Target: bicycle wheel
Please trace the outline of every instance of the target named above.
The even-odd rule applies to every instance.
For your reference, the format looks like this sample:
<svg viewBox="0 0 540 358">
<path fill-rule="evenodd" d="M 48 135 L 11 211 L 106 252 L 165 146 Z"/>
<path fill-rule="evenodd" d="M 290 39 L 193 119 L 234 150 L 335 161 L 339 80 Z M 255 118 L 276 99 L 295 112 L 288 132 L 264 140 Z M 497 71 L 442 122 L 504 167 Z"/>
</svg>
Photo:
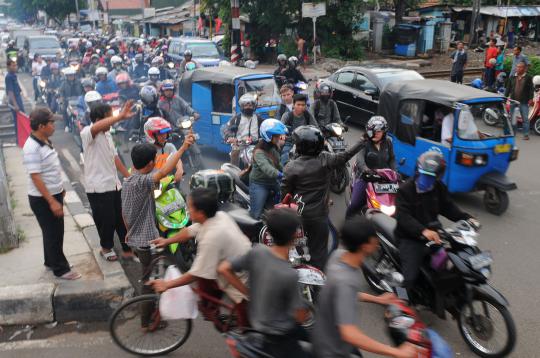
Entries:
<svg viewBox="0 0 540 358">
<path fill-rule="evenodd" d="M 189 319 L 171 320 L 165 320 L 161 318 L 159 311 L 159 296 L 155 294 L 147 294 L 130 299 L 120 306 L 112 315 L 109 322 L 109 331 L 114 341 L 119 347 L 128 352 L 133 354 L 145 356 L 153 356 L 165 354 L 174 351 L 184 344 L 190 335 L 192 327 L 192 321 Z"/>
</svg>

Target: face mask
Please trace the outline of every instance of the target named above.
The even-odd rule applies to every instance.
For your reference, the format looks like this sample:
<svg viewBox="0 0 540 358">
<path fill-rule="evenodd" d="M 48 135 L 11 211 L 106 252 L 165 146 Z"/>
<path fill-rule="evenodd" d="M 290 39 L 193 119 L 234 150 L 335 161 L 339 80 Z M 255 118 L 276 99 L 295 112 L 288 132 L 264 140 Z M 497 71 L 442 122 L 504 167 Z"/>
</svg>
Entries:
<svg viewBox="0 0 540 358">
<path fill-rule="evenodd" d="M 329 96 L 323 95 L 320 96 L 321 101 L 326 102 L 328 102 L 329 98 Z"/>
<path fill-rule="evenodd" d="M 254 109 L 252 108 L 245 108 L 243 111 L 243 113 L 247 116 L 252 116 L 254 112 Z"/>
<path fill-rule="evenodd" d="M 415 181 L 417 190 L 420 193 L 424 193 L 429 191 L 433 189 L 434 186 L 436 181 L 436 177 L 434 176 L 419 173 Z"/>
</svg>

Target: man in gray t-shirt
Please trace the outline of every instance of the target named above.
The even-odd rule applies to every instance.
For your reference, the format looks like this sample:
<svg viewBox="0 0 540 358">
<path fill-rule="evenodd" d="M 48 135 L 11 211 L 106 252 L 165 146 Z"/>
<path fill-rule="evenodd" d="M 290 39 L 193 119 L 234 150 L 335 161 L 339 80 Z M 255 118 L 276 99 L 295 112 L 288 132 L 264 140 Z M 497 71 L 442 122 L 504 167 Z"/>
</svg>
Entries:
<svg viewBox="0 0 540 358">
<path fill-rule="evenodd" d="M 264 334 L 264 344 L 263 351 L 274 357 L 289 357 L 300 358 L 310 356 L 301 349 L 298 340 L 306 335 L 297 324 L 305 319 L 307 303 L 302 299 L 297 272 L 289 265 L 288 256 L 289 249 L 293 243 L 295 234 L 300 222 L 298 215 L 290 209 L 276 209 L 267 213 L 266 218 L 269 231 L 273 238 L 275 245 L 270 248 L 262 245 L 257 245 L 248 253 L 229 262 L 225 261 L 220 265 L 218 272 L 235 287 L 249 296 L 249 319 L 254 330 Z M 247 271 L 249 275 L 249 289 L 239 280 L 235 272 Z"/>
<path fill-rule="evenodd" d="M 327 281 L 320 293 L 317 305 L 317 314 L 312 335 L 313 351 L 317 358 L 349 358 L 351 353 L 360 349 L 385 356 L 409 358 L 416 357 L 416 349 L 408 343 L 396 348 L 383 344 L 369 337 L 358 328 L 360 324 L 357 304 L 358 300 L 386 305 L 396 299 L 394 294 L 384 294 L 378 297 L 363 293 L 359 293 L 360 288 L 361 266 L 364 259 L 376 251 L 378 247 L 378 240 L 373 224 L 363 217 L 355 217 L 345 222 L 341 235 L 343 245 L 347 250 L 336 250 L 330 258 L 326 267 Z"/>
</svg>

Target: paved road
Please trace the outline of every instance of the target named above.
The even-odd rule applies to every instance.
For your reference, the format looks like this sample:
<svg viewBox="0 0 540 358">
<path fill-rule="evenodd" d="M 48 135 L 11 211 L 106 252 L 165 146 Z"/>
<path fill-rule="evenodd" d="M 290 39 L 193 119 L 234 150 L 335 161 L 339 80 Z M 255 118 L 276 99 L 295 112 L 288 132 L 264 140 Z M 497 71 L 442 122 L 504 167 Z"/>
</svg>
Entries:
<svg viewBox="0 0 540 358">
<path fill-rule="evenodd" d="M 518 184 L 519 190 L 510 193 L 510 206 L 508 212 L 499 218 L 484 211 L 481 194 L 458 195 L 454 198 L 460 206 L 478 218 L 483 224 L 480 240 L 480 246 L 491 251 L 495 259 L 493 276 L 491 283 L 504 294 L 511 304 L 510 310 L 515 320 L 518 332 L 518 344 L 511 357 L 537 357 L 540 346 L 537 328 L 540 317 L 540 293 L 537 274 L 540 270 L 538 230 L 540 226 L 537 215 L 540 210 L 540 170 L 538 164 L 538 148 L 540 148 L 540 137 L 532 136 L 530 141 L 524 142 L 518 139 L 518 144 L 521 149 L 519 160 L 512 164 L 509 174 Z M 0 344 L 1 357 L 33 357 L 39 355 L 43 357 L 89 357 L 93 356 L 110 357 L 122 357 L 122 353 L 110 341 L 103 325 L 91 324 L 95 331 L 88 333 L 77 333 L 57 335 L 48 339 L 19 343 L 11 345 Z M 223 340 L 207 323 L 197 321 L 192 336 L 184 347 L 170 356 L 176 357 L 223 357 L 227 355 Z M 428 323 L 446 338 L 460 357 L 474 357 L 463 342 L 460 336 L 455 322 L 450 319 L 446 321 L 441 320 L 428 313 L 421 313 Z M 81 169 L 78 165 L 78 152 L 72 139 L 66 133 L 57 133 L 55 143 L 60 152 L 64 166 L 72 182 L 79 182 Z M 361 303 L 362 328 L 375 338 L 386 340 L 382 318 L 382 308 Z M 345 206 L 345 198 L 341 196 L 334 196 L 334 206 L 332 210 L 332 219 L 337 225 L 341 224 Z M 349 142 L 358 139 L 362 133 L 359 128 L 352 127 L 347 136 Z M 207 167 L 216 167 L 220 164 L 217 157 L 206 158 Z M 31 94 L 31 85 L 27 78 L 22 77 L 25 86 Z M 369 288 L 366 283 L 364 289 L 369 292 Z"/>
</svg>

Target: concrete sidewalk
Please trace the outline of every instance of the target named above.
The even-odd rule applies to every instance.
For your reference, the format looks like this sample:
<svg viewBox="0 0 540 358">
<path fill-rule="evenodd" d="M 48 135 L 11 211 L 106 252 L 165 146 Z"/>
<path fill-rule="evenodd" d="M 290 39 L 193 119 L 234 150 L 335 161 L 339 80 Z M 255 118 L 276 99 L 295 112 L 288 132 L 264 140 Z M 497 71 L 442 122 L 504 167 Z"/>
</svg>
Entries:
<svg viewBox="0 0 540 358">
<path fill-rule="evenodd" d="M 108 262 L 100 257 L 99 237 L 92 218 L 84 206 L 63 172 L 64 187 L 66 192 L 64 212 L 65 226 L 64 251 L 68 260 L 83 277 L 75 281 L 67 281 L 59 280 L 43 266 L 43 251 L 41 230 L 30 208 L 27 193 L 27 178 L 25 169 L 22 165 L 22 149 L 13 146 L 3 148 L 16 226 L 22 238 L 20 247 L 0 255 L 0 272 L 2 276 L 0 283 L 0 325 L 13 324 L 32 324 L 56 321 L 62 322 L 74 320 L 85 321 L 106 320 L 117 306 L 127 297 L 132 296 L 133 290 L 119 262 Z"/>
</svg>

